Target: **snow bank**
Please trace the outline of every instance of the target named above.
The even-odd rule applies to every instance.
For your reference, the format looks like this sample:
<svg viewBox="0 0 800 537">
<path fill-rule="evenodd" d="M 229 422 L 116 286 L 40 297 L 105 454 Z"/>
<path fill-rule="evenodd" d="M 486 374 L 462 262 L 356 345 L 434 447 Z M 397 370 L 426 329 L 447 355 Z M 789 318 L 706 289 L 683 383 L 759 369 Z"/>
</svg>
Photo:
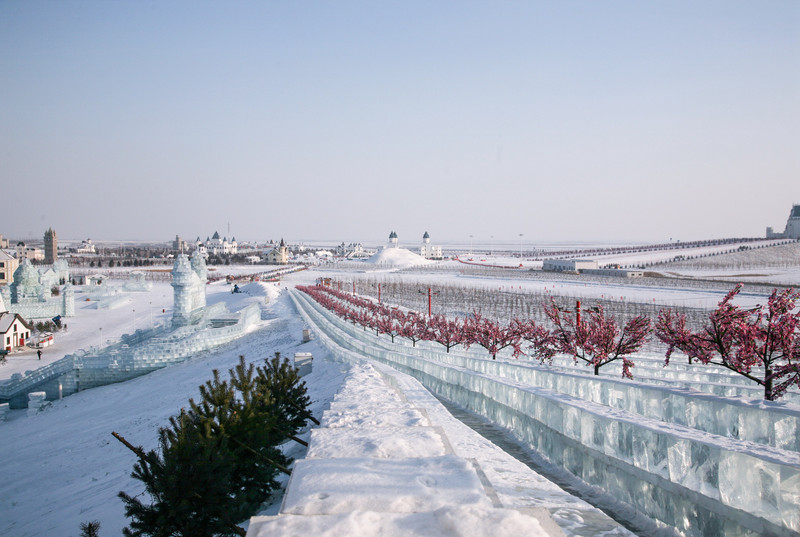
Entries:
<svg viewBox="0 0 800 537">
<path fill-rule="evenodd" d="M 484 465 L 487 471 L 504 464 L 497 460 L 485 465 L 476 458 L 454 453 L 453 444 L 460 445 L 465 437 L 476 434 L 462 425 L 458 428 L 444 423 L 440 413 L 432 426 L 422 425 L 430 422 L 426 416 L 442 406 L 434 398 L 418 395 L 420 391 L 427 393 L 419 383 L 387 368 L 379 372 L 376 367 L 360 364 L 352 367 L 322 420 L 323 426 L 312 430 L 306 459 L 296 461 L 279 516 L 253 517 L 249 525 L 248 537 L 276 537 L 300 535 L 349 536 L 407 536 L 420 535 L 444 537 L 479 536 L 487 535 L 498 536 L 563 537 L 563 533 L 546 509 L 528 507 L 504 508 L 491 484 L 480 477 Z M 548 495 L 548 491 L 537 487 L 527 493 Z M 357 414 L 357 419 L 347 421 L 342 418 L 349 413 Z M 517 486 L 525 483 L 523 471 L 518 477 Z M 408 399 L 412 392 L 417 393 L 414 403 Z M 516 473 L 504 467 L 505 473 Z"/>
<path fill-rule="evenodd" d="M 425 258 L 406 249 L 400 248 L 385 248 L 374 255 L 364 262 L 384 266 L 389 266 L 395 268 L 401 268 L 410 266 L 431 264 L 435 262 Z"/>
<path fill-rule="evenodd" d="M 520 536 L 535 537 L 547 535 L 537 519 L 525 513 L 515 510 L 470 506 L 449 506 L 431 512 L 404 514 L 357 511 L 335 515 L 263 517 L 251 522 L 249 535 L 256 537 L 280 535 L 312 535 L 318 537 L 339 537 L 347 535 L 393 537 L 427 536 L 432 537 L 488 536 L 497 537 L 516 537 Z"/>
</svg>

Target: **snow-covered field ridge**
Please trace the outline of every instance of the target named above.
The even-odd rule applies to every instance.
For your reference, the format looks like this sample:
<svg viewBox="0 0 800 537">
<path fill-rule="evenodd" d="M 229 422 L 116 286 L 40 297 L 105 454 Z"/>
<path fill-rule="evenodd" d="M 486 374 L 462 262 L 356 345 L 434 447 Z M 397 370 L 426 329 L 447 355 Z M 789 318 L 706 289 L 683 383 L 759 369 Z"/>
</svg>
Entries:
<svg viewBox="0 0 800 537">
<path fill-rule="evenodd" d="M 493 364 L 487 359 L 447 353 L 418 343 L 419 348 L 393 344 L 334 316 L 300 293 L 292 294 L 316 330 L 340 346 L 416 377 L 426 388 L 509 429 L 519 439 L 586 484 L 596 486 L 641 513 L 688 535 L 796 535 L 800 528 L 800 456 L 798 450 L 800 408 L 789 403 L 745 404 L 719 396 L 705 395 L 694 399 L 689 391 L 618 383 L 584 382 L 575 374 L 561 382 L 556 372 L 543 381 L 533 380 L 539 367 L 511 362 Z M 725 379 L 705 382 L 724 386 Z"/>
</svg>

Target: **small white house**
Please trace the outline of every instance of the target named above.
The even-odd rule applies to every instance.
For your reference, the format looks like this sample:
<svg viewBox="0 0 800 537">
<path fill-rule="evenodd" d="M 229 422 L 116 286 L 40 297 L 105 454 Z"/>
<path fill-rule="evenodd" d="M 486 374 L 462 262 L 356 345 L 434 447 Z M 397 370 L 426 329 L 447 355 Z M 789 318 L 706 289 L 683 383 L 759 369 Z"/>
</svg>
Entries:
<svg viewBox="0 0 800 537">
<path fill-rule="evenodd" d="M 9 351 L 16 347 L 22 347 L 29 341 L 32 328 L 19 314 L 11 313 L 7 312 L 0 312 L 0 340 L 2 343 L 2 348 Z"/>
</svg>

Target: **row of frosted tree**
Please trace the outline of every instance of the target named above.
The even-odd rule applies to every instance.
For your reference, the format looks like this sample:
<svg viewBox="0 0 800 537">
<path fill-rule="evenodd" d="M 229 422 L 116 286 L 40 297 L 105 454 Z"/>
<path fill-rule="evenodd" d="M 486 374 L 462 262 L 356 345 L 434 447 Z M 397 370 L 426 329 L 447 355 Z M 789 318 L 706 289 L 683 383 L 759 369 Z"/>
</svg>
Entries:
<svg viewBox="0 0 800 537">
<path fill-rule="evenodd" d="M 466 349 L 474 345 L 485 348 L 494 360 L 501 350 L 510 348 L 513 358 L 527 357 L 549 364 L 557 354 L 565 354 L 592 367 L 596 376 L 602 367 L 613 362 L 621 362 L 622 376 L 633 379 L 633 355 L 653 336 L 666 346 L 666 365 L 676 350 L 687 355 L 690 363 L 694 360 L 723 367 L 747 378 L 764 388 L 764 399 L 777 400 L 792 386 L 800 387 L 800 314 L 796 306 L 800 293 L 791 289 L 780 292 L 774 289 L 766 305 L 744 310 L 733 301 L 742 288 L 741 283 L 728 293 L 699 329 L 690 328 L 685 313 L 663 308 L 653 322 L 647 315 L 635 315 L 621 324 L 600 305 L 581 311 L 579 306 L 573 311 L 560 307 L 553 298 L 541 304 L 547 323 L 515 317 L 507 321 L 496 321 L 476 311 L 464 317 L 449 317 L 442 315 L 426 315 L 329 287 L 317 286 L 297 286 L 321 305 L 345 320 L 390 337 L 393 342 L 398 337 L 408 339 L 415 346 L 418 341 L 431 341 L 441 344 L 447 351 L 459 345 Z"/>
</svg>

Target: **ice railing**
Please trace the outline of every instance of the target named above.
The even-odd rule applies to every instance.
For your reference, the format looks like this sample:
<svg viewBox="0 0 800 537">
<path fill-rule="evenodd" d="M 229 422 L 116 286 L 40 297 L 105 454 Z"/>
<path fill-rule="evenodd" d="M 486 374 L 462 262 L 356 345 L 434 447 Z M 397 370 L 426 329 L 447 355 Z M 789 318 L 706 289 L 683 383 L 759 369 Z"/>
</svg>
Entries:
<svg viewBox="0 0 800 537">
<path fill-rule="evenodd" d="M 310 300 L 308 301 L 330 322 L 359 339 L 370 338 L 372 346 L 413 354 L 428 359 L 547 388 L 596 403 L 638 414 L 645 417 L 682 425 L 721 436 L 755 442 L 793 451 L 800 451 L 800 407 L 782 402 L 769 402 L 757 399 L 763 393 L 759 387 L 748 387 L 746 392 L 753 400 L 723 398 L 695 391 L 696 384 L 706 385 L 719 376 L 718 382 L 730 380 L 731 376 L 714 373 L 704 378 L 701 371 L 696 379 L 681 386 L 676 386 L 674 381 L 664 381 L 665 386 L 654 386 L 649 383 L 578 373 L 569 356 L 560 359 L 566 366 L 551 366 L 516 360 L 488 360 L 484 351 L 481 357 L 475 356 L 476 352 L 453 350 L 449 353 L 434 349 L 420 341 L 415 348 L 403 340 L 393 344 L 385 337 L 375 337 L 374 332 L 364 330 L 342 319 Z M 720 391 L 731 390 L 728 384 L 720 383 Z M 637 357 L 636 378 L 641 374 Z M 659 366 L 650 371 L 665 371 Z M 740 389 L 733 395 L 740 395 Z"/>
<path fill-rule="evenodd" d="M 504 426 L 535 449 L 586 482 L 596 485 L 647 514 L 690 533 L 700 526 L 707 535 L 745 535 L 753 528 L 777 535 L 794 535 L 800 528 L 800 458 L 793 452 L 742 440 L 735 440 L 615 409 L 540 387 L 422 358 L 406 352 L 392 352 L 362 339 L 364 332 L 359 329 L 342 330 L 353 326 L 338 322 L 307 297 L 292 293 L 298 309 L 338 345 L 391 365 L 421 380 L 429 389 Z"/>
</svg>

